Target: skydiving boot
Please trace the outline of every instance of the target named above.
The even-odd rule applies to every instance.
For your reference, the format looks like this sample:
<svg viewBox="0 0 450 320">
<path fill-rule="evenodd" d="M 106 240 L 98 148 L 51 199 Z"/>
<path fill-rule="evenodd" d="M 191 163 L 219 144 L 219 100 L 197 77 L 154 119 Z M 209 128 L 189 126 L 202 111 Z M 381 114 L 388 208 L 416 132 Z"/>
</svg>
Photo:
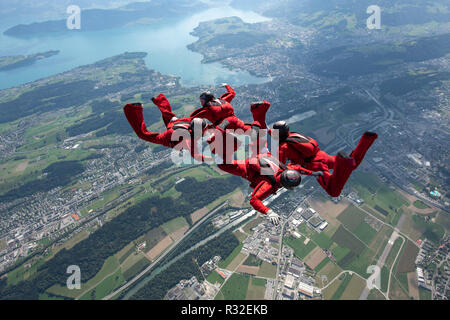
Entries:
<svg viewBox="0 0 450 320">
<path fill-rule="evenodd" d="M 152 101 L 160 110 L 162 114 L 163 121 L 166 127 L 167 129 L 167 127 L 170 122 L 172 118 L 176 117 L 176 115 L 172 112 L 170 103 L 169 102 L 165 95 L 161 93 L 156 97 L 152 97 Z"/>
<path fill-rule="evenodd" d="M 339 152 L 336 156 L 332 174 L 330 176 L 329 172 L 324 172 L 324 175 L 317 178 L 319 183 L 325 190 L 330 196 L 335 197 L 339 196 L 344 186 L 351 174 L 353 170 L 357 167 L 355 159 L 354 159 L 343 152 Z"/>
<path fill-rule="evenodd" d="M 351 152 L 350 156 L 354 158 L 356 162 L 356 167 L 360 166 L 359 165 L 362 161 L 367 151 L 378 137 L 377 133 L 368 131 L 366 131 L 362 136 L 356 148 Z"/>
<path fill-rule="evenodd" d="M 259 123 L 261 129 L 265 129 L 267 128 L 266 121 L 266 114 L 269 109 L 271 105 L 269 101 L 263 100 L 264 101 L 254 102 L 252 103 L 250 108 L 253 116 L 254 121 Z"/>
</svg>

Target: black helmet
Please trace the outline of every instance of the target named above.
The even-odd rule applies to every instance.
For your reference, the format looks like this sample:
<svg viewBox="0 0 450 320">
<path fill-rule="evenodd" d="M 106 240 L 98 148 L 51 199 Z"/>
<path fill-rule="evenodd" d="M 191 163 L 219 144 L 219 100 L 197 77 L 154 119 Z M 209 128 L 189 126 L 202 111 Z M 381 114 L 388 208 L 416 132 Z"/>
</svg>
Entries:
<svg viewBox="0 0 450 320">
<path fill-rule="evenodd" d="M 291 189 L 300 185 L 301 181 L 301 176 L 299 172 L 295 170 L 287 169 L 282 172 L 280 181 L 282 186 L 288 189 Z"/>
<path fill-rule="evenodd" d="M 202 106 L 215 98 L 213 94 L 209 91 L 206 91 L 202 93 L 199 98 L 201 99 L 199 100 L 204 100 L 204 104 L 203 102 Z"/>
<path fill-rule="evenodd" d="M 281 140 L 283 140 L 287 138 L 289 133 L 289 125 L 283 120 L 279 120 L 281 121 L 277 121 L 273 126 L 273 129 L 275 129 L 279 130 L 279 136 Z"/>
<path fill-rule="evenodd" d="M 194 118 L 193 120 L 192 118 L 190 125 L 190 129 L 191 129 L 193 133 L 195 129 L 200 128 L 201 128 L 202 132 L 206 128 L 207 124 L 207 123 L 206 119 L 198 118 Z"/>
</svg>

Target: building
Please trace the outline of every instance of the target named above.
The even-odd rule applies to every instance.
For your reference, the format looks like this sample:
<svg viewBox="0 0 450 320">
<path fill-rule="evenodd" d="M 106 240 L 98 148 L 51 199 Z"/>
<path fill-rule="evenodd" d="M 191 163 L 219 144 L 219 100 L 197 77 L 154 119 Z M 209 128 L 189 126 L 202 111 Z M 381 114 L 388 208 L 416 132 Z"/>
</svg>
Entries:
<svg viewBox="0 0 450 320">
<path fill-rule="evenodd" d="M 294 289 L 294 280 L 295 280 L 293 276 L 291 275 L 287 275 L 285 281 L 285 285 L 284 283 L 285 287 L 286 287 L 290 289 Z"/>
<path fill-rule="evenodd" d="M 299 293 L 309 297 L 312 298 L 314 293 L 314 287 L 303 282 L 300 282 L 299 285 L 298 289 Z"/>
<path fill-rule="evenodd" d="M 316 211 L 314 209 L 310 208 L 306 209 L 308 210 L 303 210 L 302 214 L 301 215 L 305 220 L 309 220 L 312 216 L 316 214 Z"/>
<path fill-rule="evenodd" d="M 322 223 L 319 227 L 319 228 L 322 232 L 328 225 L 328 221 L 327 223 L 326 221 Z"/>
</svg>

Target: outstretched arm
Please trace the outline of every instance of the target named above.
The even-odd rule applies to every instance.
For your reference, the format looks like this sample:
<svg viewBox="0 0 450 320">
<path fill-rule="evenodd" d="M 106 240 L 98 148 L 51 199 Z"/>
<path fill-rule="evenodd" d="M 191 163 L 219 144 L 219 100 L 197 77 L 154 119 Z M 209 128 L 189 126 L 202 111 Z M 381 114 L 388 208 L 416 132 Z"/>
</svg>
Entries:
<svg viewBox="0 0 450 320">
<path fill-rule="evenodd" d="M 157 144 L 166 145 L 165 142 L 164 135 L 159 133 L 151 132 L 147 130 L 143 115 L 143 109 L 142 104 L 138 103 L 126 104 L 123 109 L 126 117 L 128 121 L 132 127 L 138 137 L 146 141 Z"/>
<path fill-rule="evenodd" d="M 287 168 L 290 169 L 298 171 L 300 174 L 305 175 L 314 175 L 313 172 L 313 171 L 306 169 L 301 166 L 297 164 L 289 163 L 288 165 L 287 163 Z"/>
<path fill-rule="evenodd" d="M 236 94 L 233 88 L 227 84 L 223 84 L 227 90 L 227 92 L 220 96 L 220 99 L 222 99 L 228 102 L 229 104 L 232 101 Z"/>
<path fill-rule="evenodd" d="M 273 186 L 267 181 L 263 180 L 256 186 L 252 194 L 250 201 L 250 205 L 256 210 L 266 215 L 269 210 L 269 208 L 264 205 L 262 201 L 268 197 L 269 195 L 273 193 Z"/>
</svg>

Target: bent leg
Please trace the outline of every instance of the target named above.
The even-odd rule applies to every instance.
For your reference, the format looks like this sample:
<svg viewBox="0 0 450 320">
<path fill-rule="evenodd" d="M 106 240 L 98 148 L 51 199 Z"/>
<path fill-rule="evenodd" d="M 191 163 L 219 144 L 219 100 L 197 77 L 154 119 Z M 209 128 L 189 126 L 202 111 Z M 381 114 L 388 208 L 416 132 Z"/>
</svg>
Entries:
<svg viewBox="0 0 450 320">
<path fill-rule="evenodd" d="M 330 174 L 328 170 L 324 171 L 322 176 L 317 179 L 319 183 L 323 188 L 330 196 L 335 197 L 339 196 L 344 186 L 351 174 L 353 170 L 357 167 L 356 163 L 354 159 L 349 157 L 342 157 L 338 155 L 335 157 L 335 161 L 332 174 Z"/>
<path fill-rule="evenodd" d="M 157 96 L 158 97 L 152 98 L 153 103 L 160 109 L 164 123 L 167 128 L 168 124 L 173 117 L 176 115 L 172 112 L 170 104 L 167 98 L 162 93 Z"/>
<path fill-rule="evenodd" d="M 253 116 L 254 121 L 259 123 L 261 129 L 267 129 L 266 118 L 266 114 L 271 104 L 267 101 L 265 100 L 261 102 L 252 103 L 251 107 L 251 111 Z"/>
<path fill-rule="evenodd" d="M 365 132 L 361 138 L 356 148 L 351 152 L 350 156 L 354 158 L 356 162 L 356 166 L 360 166 L 359 165 L 362 161 L 367 151 L 378 137 L 379 136 L 375 133 L 371 132 Z"/>
</svg>

